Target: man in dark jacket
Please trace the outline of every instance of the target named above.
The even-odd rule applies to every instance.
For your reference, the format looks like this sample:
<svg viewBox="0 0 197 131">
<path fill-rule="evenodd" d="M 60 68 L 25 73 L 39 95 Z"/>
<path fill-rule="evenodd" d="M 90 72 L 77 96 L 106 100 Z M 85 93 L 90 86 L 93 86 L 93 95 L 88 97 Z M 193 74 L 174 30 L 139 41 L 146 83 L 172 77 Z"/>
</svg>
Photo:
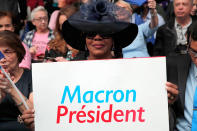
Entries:
<svg viewBox="0 0 197 131">
<path fill-rule="evenodd" d="M 192 8 L 193 2 L 192 4 L 192 0 L 174 0 L 173 7 L 174 5 L 174 12 L 175 16 L 170 19 L 167 23 L 159 28 L 157 32 L 156 41 L 154 46 L 153 55 L 156 56 L 175 56 L 179 54 L 186 54 L 186 37 L 185 35 L 188 27 L 191 25 L 192 21 L 190 14 Z"/>
<path fill-rule="evenodd" d="M 170 119 L 173 119 L 172 114 L 174 117 L 174 131 L 188 131 L 193 130 L 191 131 L 196 131 L 196 129 L 194 129 L 194 123 L 195 123 L 192 119 L 196 116 L 192 114 L 196 111 L 194 104 L 194 101 L 197 101 L 197 95 L 194 95 L 196 90 L 196 94 L 197 94 L 197 22 L 194 23 L 193 23 L 188 34 L 189 35 L 189 39 L 188 41 L 189 45 L 187 49 L 188 53 L 188 54 L 183 55 L 171 56 L 168 57 L 167 62 L 168 81 L 178 85 L 179 89 L 179 93 L 177 101 L 171 106 L 174 109 L 170 112 L 171 114 Z"/>
</svg>

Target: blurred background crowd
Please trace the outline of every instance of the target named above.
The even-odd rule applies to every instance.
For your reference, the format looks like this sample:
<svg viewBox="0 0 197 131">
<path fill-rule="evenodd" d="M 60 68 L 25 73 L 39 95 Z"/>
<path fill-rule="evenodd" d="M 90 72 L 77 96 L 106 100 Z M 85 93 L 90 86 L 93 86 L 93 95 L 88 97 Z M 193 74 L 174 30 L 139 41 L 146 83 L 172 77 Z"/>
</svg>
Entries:
<svg viewBox="0 0 197 131">
<path fill-rule="evenodd" d="M 0 9 L 0 21 L 6 17 L 10 17 L 10 24 L 14 27 L 14 31 L 18 34 L 30 53 L 29 58 L 31 55 L 31 62 L 42 62 L 47 60 L 51 58 L 62 57 L 69 61 L 74 58 L 78 52 L 78 51 L 69 46 L 63 39 L 61 35 L 61 25 L 66 19 L 79 10 L 81 4 L 89 2 L 86 0 L 8 0 L 1 0 Z M 197 1 L 195 0 L 192 1 L 192 5 L 187 5 L 181 9 L 177 6 L 174 10 L 173 0 L 156 0 L 155 13 L 151 13 L 148 4 L 148 0 L 110 0 L 114 3 L 119 6 L 124 8 L 131 13 L 131 22 L 137 24 L 140 30 L 137 38 L 131 45 L 127 47 L 122 50 L 123 56 L 125 58 L 141 57 L 145 57 L 163 55 L 170 55 L 183 54 L 186 49 L 186 38 L 185 33 L 191 22 L 196 20 Z M 156 14 L 158 21 L 155 26 L 150 29 L 147 28 L 151 19 L 152 14 Z M 168 31 L 174 35 L 168 36 Z M 42 37 L 43 39 L 41 42 L 38 37 Z M 56 60 L 63 60 L 65 59 L 59 58 Z M 30 64 L 26 66 L 30 69 Z M 39 14 L 44 11 L 43 15 Z M 169 26 L 170 30 L 166 30 Z M 185 0 L 188 2 L 190 0 Z M 167 40 L 171 39 L 171 41 Z M 174 33 L 172 32 L 177 31 Z"/>
<path fill-rule="evenodd" d="M 61 36 L 61 25 L 64 21 L 78 10 L 79 10 L 81 4 L 88 2 L 88 0 L 8 0 L 1 0 L 0 9 L 1 13 L 0 20 L 1 20 L 7 16 L 3 13 L 8 13 L 15 32 L 19 35 L 25 46 L 27 46 L 31 55 L 31 62 L 42 62 L 47 59 L 62 56 L 68 60 L 72 59 L 78 52 L 78 51 L 66 44 Z M 146 24 L 151 21 L 151 17 L 150 8 L 147 0 L 111 0 L 111 2 L 116 3 L 120 6 L 128 10 L 131 14 L 131 22 L 136 24 L 140 27 L 140 31 L 139 35 L 133 43 L 135 43 L 123 49 L 123 57 L 126 58 L 141 57 L 145 57 L 161 55 L 173 55 L 177 53 L 183 53 L 186 48 L 186 39 L 185 35 L 187 27 L 191 24 L 190 17 L 193 21 L 196 19 L 197 1 L 193 0 L 191 6 L 182 7 L 181 11 L 176 7 L 174 11 L 173 0 L 156 0 L 156 11 L 158 19 L 158 23 L 150 30 L 148 30 Z M 174 36 L 166 36 L 166 28 L 169 27 L 172 32 L 176 30 L 176 34 L 177 38 L 176 40 Z M 176 20 L 177 25 L 174 26 L 175 17 L 179 19 L 183 19 L 183 21 Z M 45 38 L 41 41 L 38 41 L 39 37 Z M 172 42 L 166 41 L 172 38 Z M 44 12 L 43 16 L 42 14 L 36 12 Z M 30 63 L 27 67 L 30 68 Z M 67 45 L 66 47 L 63 46 Z"/>
</svg>

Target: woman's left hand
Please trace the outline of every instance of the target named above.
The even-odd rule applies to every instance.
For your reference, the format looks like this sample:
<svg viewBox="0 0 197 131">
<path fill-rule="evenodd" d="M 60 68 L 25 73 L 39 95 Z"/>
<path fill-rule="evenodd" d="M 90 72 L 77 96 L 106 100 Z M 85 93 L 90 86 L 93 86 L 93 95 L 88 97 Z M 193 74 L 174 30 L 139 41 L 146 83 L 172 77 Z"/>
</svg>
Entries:
<svg viewBox="0 0 197 131">
<path fill-rule="evenodd" d="M 170 82 L 166 82 L 166 87 L 168 94 L 168 102 L 169 104 L 173 104 L 176 100 L 178 96 L 179 92 L 178 90 L 178 86 Z"/>
<path fill-rule="evenodd" d="M 30 109 L 29 110 L 25 110 L 23 113 L 22 118 L 24 122 L 24 123 L 28 128 L 33 129 L 34 129 L 34 110 Z"/>
</svg>

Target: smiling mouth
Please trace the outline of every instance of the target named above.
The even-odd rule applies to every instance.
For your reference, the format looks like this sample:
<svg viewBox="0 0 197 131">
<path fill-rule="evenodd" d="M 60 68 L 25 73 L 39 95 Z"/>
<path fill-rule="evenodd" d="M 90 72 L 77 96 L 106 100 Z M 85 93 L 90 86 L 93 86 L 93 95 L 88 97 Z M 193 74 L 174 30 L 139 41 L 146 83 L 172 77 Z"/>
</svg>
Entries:
<svg viewBox="0 0 197 131">
<path fill-rule="evenodd" d="M 94 44 L 93 47 L 97 48 L 95 49 L 100 49 L 104 47 L 104 44 Z"/>
</svg>

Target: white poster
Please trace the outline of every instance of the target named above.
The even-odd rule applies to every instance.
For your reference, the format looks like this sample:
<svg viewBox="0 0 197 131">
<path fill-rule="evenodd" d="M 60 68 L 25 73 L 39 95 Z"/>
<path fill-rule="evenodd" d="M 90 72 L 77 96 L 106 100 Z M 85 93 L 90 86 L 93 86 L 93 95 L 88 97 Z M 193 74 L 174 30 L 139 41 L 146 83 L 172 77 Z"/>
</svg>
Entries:
<svg viewBox="0 0 197 131">
<path fill-rule="evenodd" d="M 41 63 L 33 64 L 33 87 L 35 111 L 35 127 L 36 131 L 102 131 L 132 131 L 169 131 L 168 113 L 167 92 L 165 88 L 166 78 L 166 61 L 165 57 L 156 57 L 154 58 L 119 59 L 113 60 L 81 61 L 77 61 L 53 63 Z"/>
</svg>

